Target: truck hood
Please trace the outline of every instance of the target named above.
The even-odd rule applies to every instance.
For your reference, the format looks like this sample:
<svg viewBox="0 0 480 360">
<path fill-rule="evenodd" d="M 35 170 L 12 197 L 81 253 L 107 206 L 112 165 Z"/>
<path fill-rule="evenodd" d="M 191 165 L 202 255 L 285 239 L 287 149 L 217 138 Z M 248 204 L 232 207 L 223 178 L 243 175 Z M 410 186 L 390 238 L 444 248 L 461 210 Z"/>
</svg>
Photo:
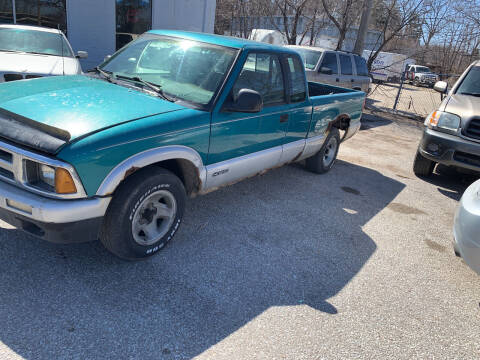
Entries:
<svg viewBox="0 0 480 360">
<path fill-rule="evenodd" d="M 456 94 L 452 94 L 449 98 L 444 111 L 455 114 L 461 117 L 464 121 L 474 117 L 480 116 L 480 98 L 472 96 Z"/>
<path fill-rule="evenodd" d="M 134 89 L 128 88 L 95 78 L 80 75 L 72 76 L 52 77 L 11 82 L 0 85 L 0 136 L 51 153 L 64 143 L 100 130 L 126 122 L 154 115 L 185 109 L 184 107 Z M 45 146 L 38 139 L 39 131 L 54 138 L 61 139 L 61 144 L 54 139 L 52 144 Z M 33 129 L 34 134 L 25 133 L 28 129 Z M 35 139 L 30 141 L 29 137 Z"/>
<path fill-rule="evenodd" d="M 0 51 L 0 73 L 14 73 L 33 74 L 46 76 L 51 75 L 63 75 L 64 73 L 68 75 L 73 75 L 79 73 L 79 68 L 77 59 L 73 58 L 36 54 L 5 52 Z"/>
</svg>

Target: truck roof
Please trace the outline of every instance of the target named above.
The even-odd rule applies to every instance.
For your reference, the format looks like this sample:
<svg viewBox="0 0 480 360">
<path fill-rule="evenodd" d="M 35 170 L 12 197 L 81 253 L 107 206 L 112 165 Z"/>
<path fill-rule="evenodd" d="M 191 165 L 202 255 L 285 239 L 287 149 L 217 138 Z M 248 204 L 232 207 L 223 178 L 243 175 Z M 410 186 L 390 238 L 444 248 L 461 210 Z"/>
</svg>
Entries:
<svg viewBox="0 0 480 360">
<path fill-rule="evenodd" d="M 198 41 L 212 44 L 222 46 L 239 49 L 249 49 L 275 51 L 296 54 L 296 52 L 285 47 L 250 40 L 236 37 L 225 36 L 206 33 L 172 30 L 152 30 L 147 33 L 182 38 L 194 41 Z"/>
</svg>

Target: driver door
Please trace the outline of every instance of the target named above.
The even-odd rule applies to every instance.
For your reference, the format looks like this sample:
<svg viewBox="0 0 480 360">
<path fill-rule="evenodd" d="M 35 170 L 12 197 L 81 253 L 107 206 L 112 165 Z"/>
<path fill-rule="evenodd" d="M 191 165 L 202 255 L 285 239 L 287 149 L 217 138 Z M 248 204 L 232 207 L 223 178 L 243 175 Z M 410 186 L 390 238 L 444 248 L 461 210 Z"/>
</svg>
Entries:
<svg viewBox="0 0 480 360">
<path fill-rule="evenodd" d="M 259 92 L 263 99 L 263 109 L 257 113 L 227 112 L 221 107 L 212 114 L 211 135 L 207 171 L 207 186 L 218 186 L 223 183 L 231 182 L 277 165 L 281 158 L 283 144 L 288 123 L 288 114 L 285 114 L 286 95 L 284 70 L 281 64 L 280 58 L 276 53 L 260 52 L 248 52 L 239 74 L 224 102 L 234 101 L 240 89 L 250 89 Z"/>
</svg>

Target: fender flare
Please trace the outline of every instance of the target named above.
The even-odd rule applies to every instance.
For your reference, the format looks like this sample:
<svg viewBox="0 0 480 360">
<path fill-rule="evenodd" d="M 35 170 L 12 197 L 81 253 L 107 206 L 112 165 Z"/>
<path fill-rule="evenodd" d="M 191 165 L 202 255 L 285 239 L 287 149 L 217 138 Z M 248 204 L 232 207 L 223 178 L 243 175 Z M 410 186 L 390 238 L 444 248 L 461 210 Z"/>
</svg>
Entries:
<svg viewBox="0 0 480 360">
<path fill-rule="evenodd" d="M 137 170 L 166 160 L 176 160 L 180 159 L 190 161 L 197 170 L 197 173 L 200 184 L 200 188 L 204 187 L 206 179 L 206 170 L 201 157 L 198 152 L 191 148 L 185 146 L 176 145 L 172 146 L 166 146 L 150 149 L 136 154 L 128 158 L 112 169 L 102 182 L 96 193 L 97 196 L 108 196 L 112 194 L 124 179 Z"/>
</svg>

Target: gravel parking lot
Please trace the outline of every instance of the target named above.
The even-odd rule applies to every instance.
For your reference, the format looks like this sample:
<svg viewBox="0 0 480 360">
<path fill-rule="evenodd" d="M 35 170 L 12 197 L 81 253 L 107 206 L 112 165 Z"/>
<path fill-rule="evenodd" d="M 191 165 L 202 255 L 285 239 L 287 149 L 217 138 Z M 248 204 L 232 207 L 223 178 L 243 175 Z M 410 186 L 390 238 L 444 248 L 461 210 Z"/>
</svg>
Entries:
<svg viewBox="0 0 480 360">
<path fill-rule="evenodd" d="M 474 179 L 444 168 L 429 181 L 416 178 L 410 170 L 420 134 L 418 122 L 368 116 L 360 133 L 342 145 L 338 162 L 330 173 L 321 176 L 306 172 L 301 165 L 287 166 L 190 201 L 184 223 L 173 242 L 156 256 L 146 261 L 134 263 L 124 262 L 112 256 L 97 242 L 66 246 L 52 245 L 24 234 L 3 223 L 0 234 L 0 359 L 56 359 L 160 359 L 330 359 L 351 358 L 374 359 L 449 358 L 476 359 L 480 351 L 480 296 L 479 277 L 454 255 L 451 246 L 454 208 L 462 192 Z"/>
</svg>

